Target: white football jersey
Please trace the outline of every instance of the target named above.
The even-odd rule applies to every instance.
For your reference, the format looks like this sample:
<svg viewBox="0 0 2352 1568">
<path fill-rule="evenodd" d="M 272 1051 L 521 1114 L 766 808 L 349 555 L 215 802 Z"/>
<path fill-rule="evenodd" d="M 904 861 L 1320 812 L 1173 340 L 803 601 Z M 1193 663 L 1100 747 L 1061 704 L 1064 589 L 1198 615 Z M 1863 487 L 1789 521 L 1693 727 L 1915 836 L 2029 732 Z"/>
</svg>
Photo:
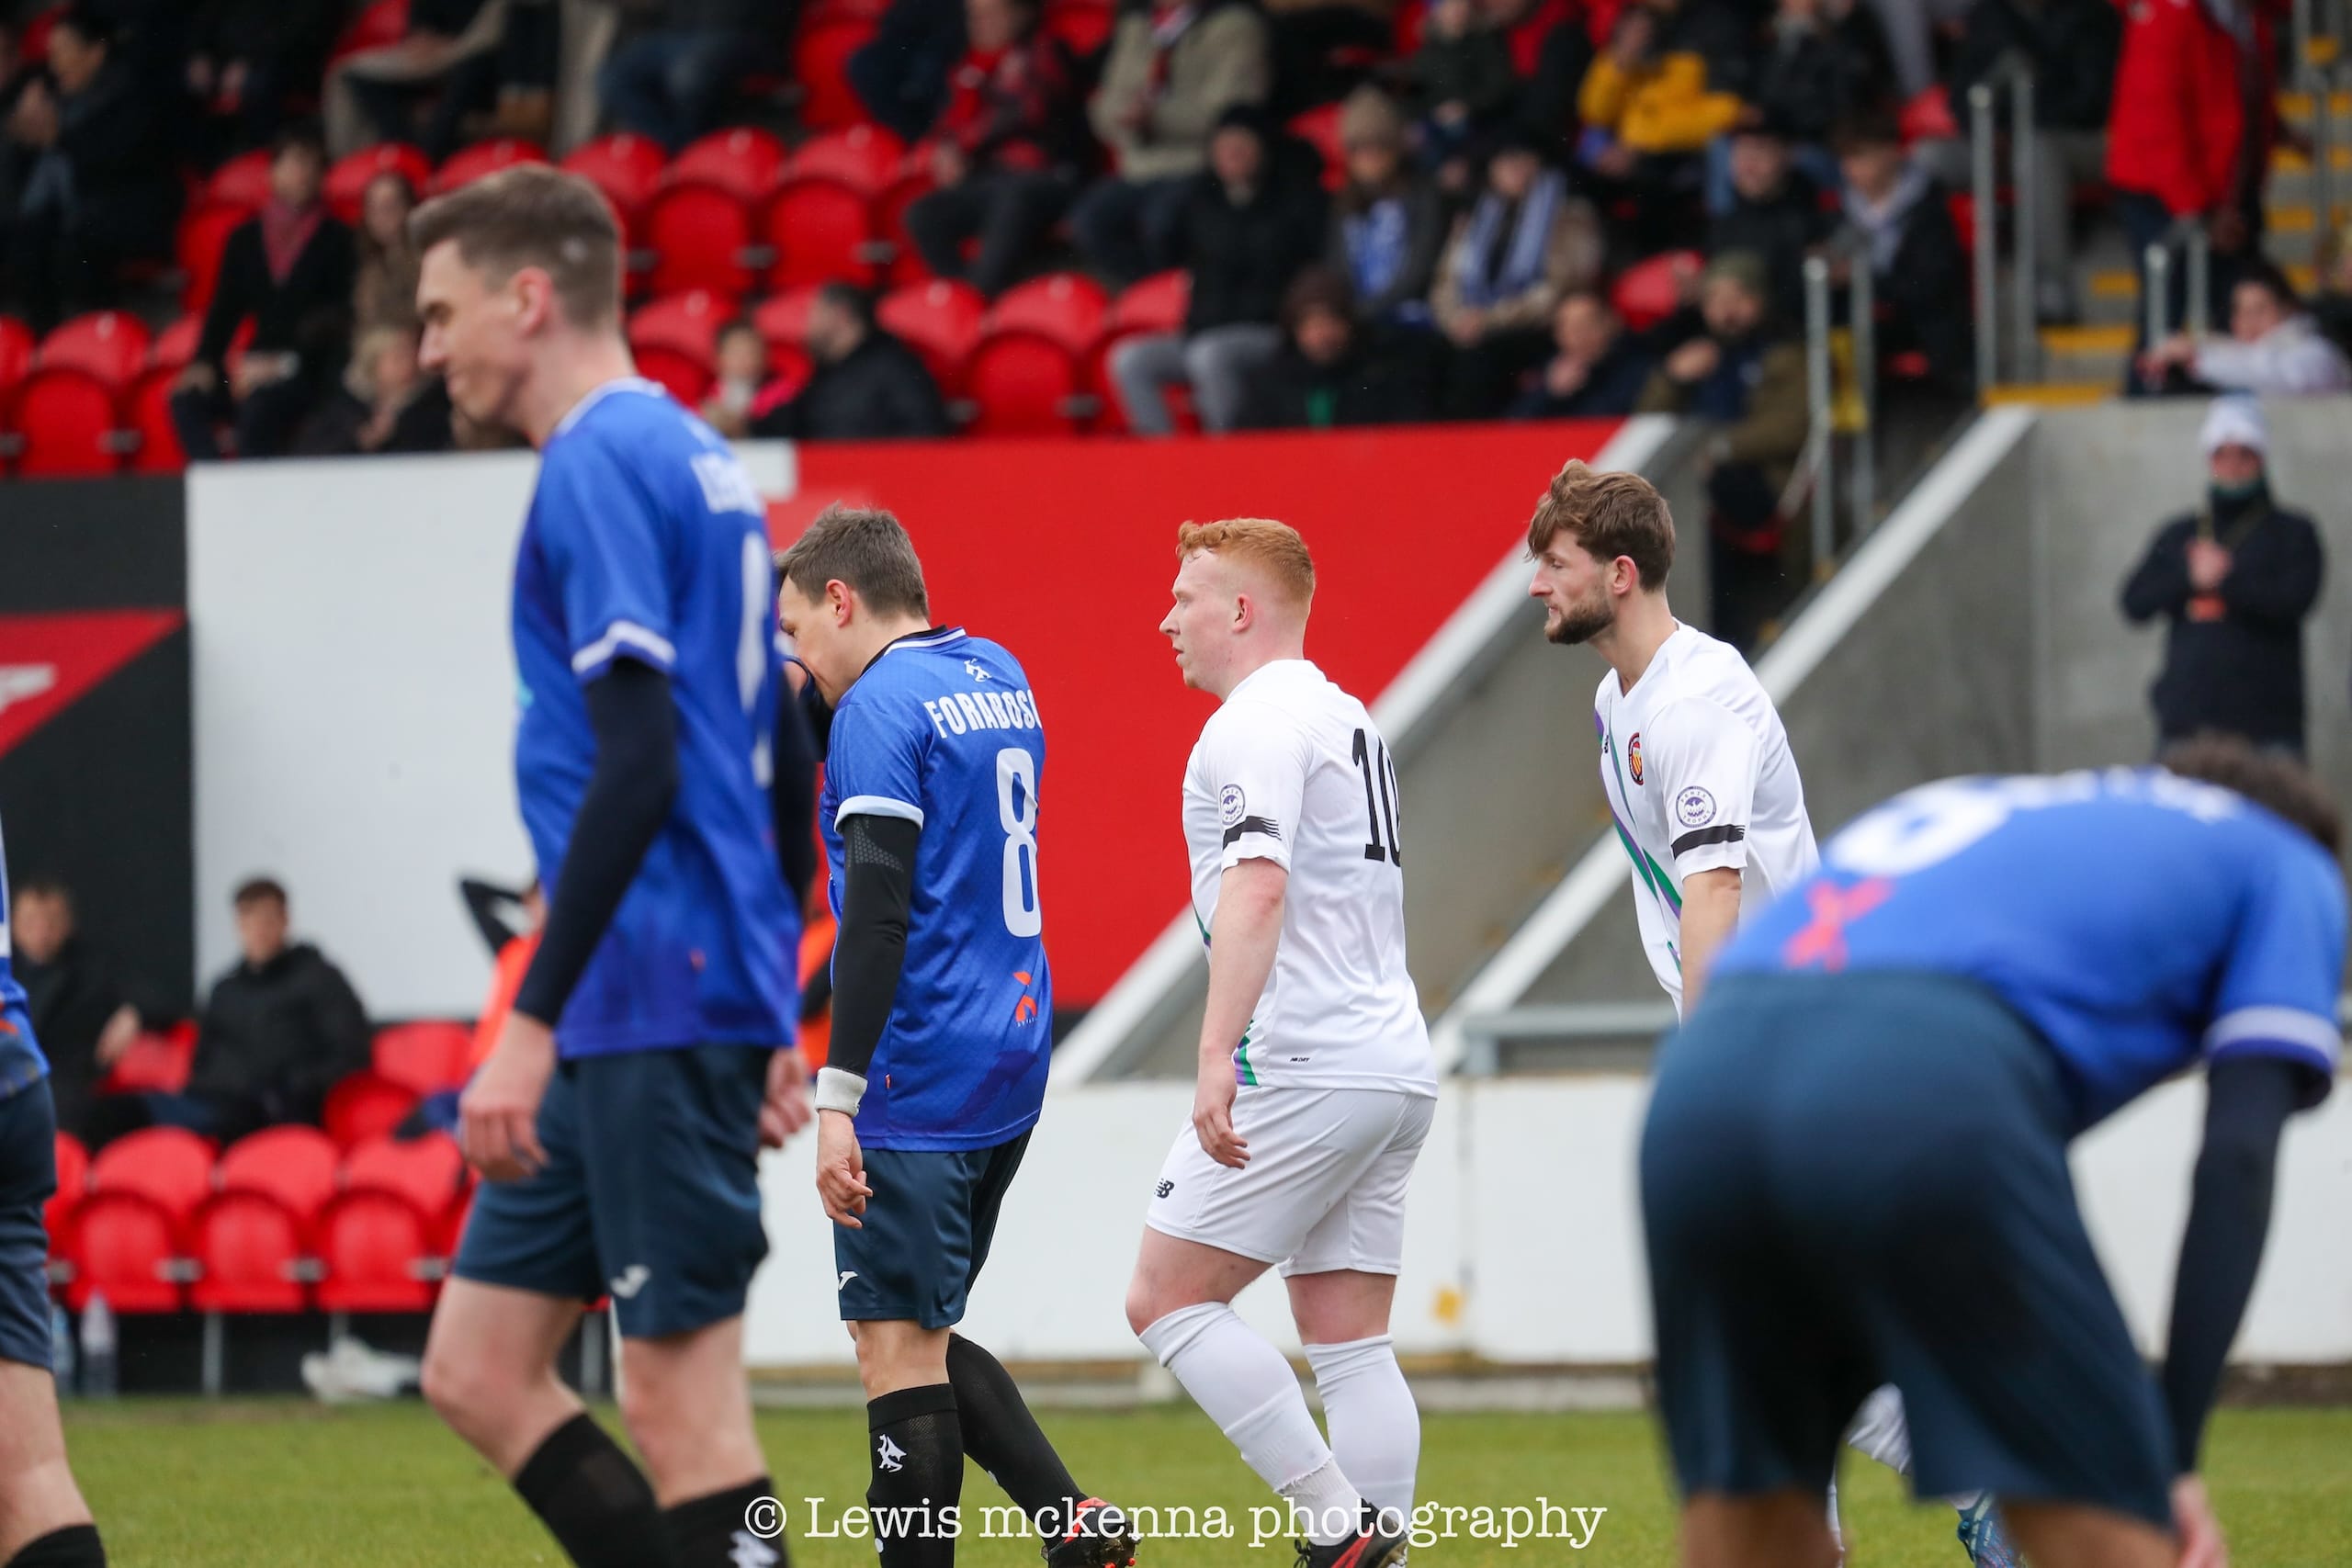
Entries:
<svg viewBox="0 0 2352 1568">
<path fill-rule="evenodd" d="M 1601 744 L 1600 775 L 1621 842 L 1633 863 L 1634 891 L 1645 953 L 1679 1013 L 1681 1008 L 1680 941 L 1681 888 L 1686 876 L 1724 866 L 1741 870 L 1743 917 L 1811 874 L 1820 862 L 1797 771 L 1778 711 L 1736 649 L 1680 624 L 1656 653 L 1631 692 L 1621 692 L 1615 670 L 1604 671 L 1596 696 L 1596 723 Z"/>
<path fill-rule="evenodd" d="M 1192 868 L 1193 909 L 1205 942 L 1213 930 L 1223 873 L 1246 859 L 1269 859 L 1288 872 L 1282 931 L 1273 970 L 1236 1055 L 1236 1073 L 1243 1086 L 1381 1089 L 1435 1096 L 1436 1078 L 1429 1038 L 1406 957 L 1401 806 L 1386 746 L 1362 704 L 1302 659 L 1266 664 L 1238 684 L 1207 723 L 1186 767 L 1182 818 Z"/>
</svg>

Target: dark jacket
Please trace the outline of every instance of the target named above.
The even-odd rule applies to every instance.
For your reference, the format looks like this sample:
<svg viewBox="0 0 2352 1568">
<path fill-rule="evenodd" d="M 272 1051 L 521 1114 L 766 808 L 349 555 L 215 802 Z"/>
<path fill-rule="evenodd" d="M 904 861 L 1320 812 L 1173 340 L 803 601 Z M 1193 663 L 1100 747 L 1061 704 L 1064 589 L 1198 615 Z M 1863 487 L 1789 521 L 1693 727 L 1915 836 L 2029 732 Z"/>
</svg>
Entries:
<svg viewBox="0 0 2352 1568">
<path fill-rule="evenodd" d="M 757 435 L 806 440 L 871 440 L 943 436 L 950 425 L 938 387 L 920 358 L 898 339 L 878 329 L 872 329 L 855 349 L 837 363 L 819 366 L 799 395 L 756 420 L 752 427 Z"/>
<path fill-rule="evenodd" d="M 1355 290 L 1357 313 L 1363 321 L 1379 322 L 1403 314 L 1427 318 L 1426 303 L 1449 231 L 1442 200 L 1432 184 L 1408 174 L 1394 195 L 1371 198 L 1351 188 L 1340 193 L 1332 216 L 1323 264 L 1349 279 Z M 1369 288 L 1358 263 L 1372 253 L 1372 229 L 1389 220 L 1401 222 L 1402 239 L 1396 273 L 1376 291 Z"/>
<path fill-rule="evenodd" d="M 1185 327 L 1188 333 L 1235 323 L 1272 323 L 1278 317 L 1284 291 L 1299 271 L 1317 259 L 1323 245 L 1327 204 L 1307 152 L 1305 166 L 1295 152 L 1306 151 L 1284 138 L 1269 142 L 1265 170 L 1249 199 L 1237 205 L 1212 171 L 1195 175 L 1179 230 L 1193 277 Z"/>
<path fill-rule="evenodd" d="M 99 1037 L 117 1010 L 133 999 L 129 990 L 98 959 L 79 936 L 70 939 L 49 964 L 39 964 L 18 954 L 13 971 L 25 988 L 33 1032 L 50 1064 L 51 1091 L 61 1129 L 76 1132 L 103 1073 L 95 1057 Z"/>
<path fill-rule="evenodd" d="M 77 199 L 85 206 L 108 208 L 167 239 L 181 205 L 182 193 L 165 107 L 153 99 L 128 65 L 111 60 L 83 92 L 61 97 L 57 151 L 71 164 Z"/>
<path fill-rule="evenodd" d="M 2031 61 L 2036 125 L 2045 129 L 2096 131 L 2106 129 L 2120 51 L 2123 24 L 2120 9 L 2109 0 L 1977 0 L 1969 9 L 1962 41 L 1948 85 L 1954 112 L 1965 117 L 1968 89 L 1989 76 L 2005 55 L 2017 51 Z M 2000 124 L 2007 125 L 2007 91 L 1999 94 Z"/>
<path fill-rule="evenodd" d="M 349 333 L 356 262 L 351 230 L 331 216 L 325 216 L 282 283 L 271 276 L 263 239 L 263 220 L 257 217 L 233 231 L 226 243 L 216 290 L 207 313 L 196 357 L 221 369 L 236 330 L 250 317 L 255 325 L 251 352 L 301 354 L 305 374 L 330 372 L 342 365 Z"/>
<path fill-rule="evenodd" d="M 258 967 L 242 962 L 216 982 L 202 1015 L 188 1092 L 195 1096 L 257 1103 L 273 1122 L 318 1122 L 327 1091 L 342 1077 L 369 1065 L 370 1035 L 365 1010 L 345 976 L 312 945 L 298 943 Z"/>
<path fill-rule="evenodd" d="M 1838 121 L 1883 95 L 1871 85 L 1869 58 L 1840 30 L 1831 26 L 1804 29 L 1767 28 L 1755 60 L 1747 99 L 1770 121 L 1780 123 L 1792 141 L 1826 143 Z"/>
<path fill-rule="evenodd" d="M 1517 85 L 1509 41 L 1500 31 L 1476 24 L 1459 39 L 1442 39 L 1434 30 L 1427 31 L 1409 66 L 1417 101 L 1424 114 L 1447 102 L 1462 102 L 1476 121 L 1486 122 L 1510 106 Z"/>
<path fill-rule="evenodd" d="M 1532 383 L 1508 409 L 1505 418 L 1516 420 L 1621 417 L 1633 412 L 1656 368 L 1656 363 L 1631 334 L 1622 333 L 1605 355 L 1589 369 L 1583 385 L 1567 398 L 1555 397 L 1544 378 L 1545 371 L 1540 368 Z"/>
<path fill-rule="evenodd" d="M 322 408 L 303 426 L 290 451 L 293 456 L 349 456 L 366 454 L 408 454 L 448 451 L 453 446 L 450 403 L 443 382 L 435 378 L 420 387 L 395 418 L 390 432 L 381 444 L 372 447 L 362 445 L 362 434 L 374 416 L 373 407 L 346 386 L 338 386 Z"/>
<path fill-rule="evenodd" d="M 2318 534 L 2308 515 L 2276 508 L 2266 490 L 2246 501 L 2174 519 L 2158 531 L 2145 557 L 2124 585 L 2120 607 L 2135 625 L 2161 615 L 2169 619 L 2165 660 L 2151 694 L 2162 738 L 2170 741 L 2211 728 L 2254 740 L 2303 748 L 2305 734 L 2302 624 L 2323 587 L 2324 563 Z M 2203 530 L 2233 550 L 2233 565 L 2213 594 L 2192 594 L 2188 566 L 2188 545 Z"/>
<path fill-rule="evenodd" d="M 1733 208 L 1709 223 L 1707 252 L 1713 256 L 1745 250 L 1761 255 L 1767 264 L 1771 310 L 1787 320 L 1804 319 L 1803 264 L 1810 249 L 1826 242 L 1839 225 L 1835 210 L 1825 210 L 1817 186 L 1803 172 L 1791 167 L 1777 198 L 1754 203 L 1735 193 Z"/>
<path fill-rule="evenodd" d="M 1397 358 L 1373 351 L 1359 342 L 1340 360 L 1325 367 L 1310 360 L 1287 341 L 1274 360 L 1253 378 L 1246 390 L 1238 423 L 1244 430 L 1313 429 L 1411 423 L 1431 418 L 1429 378 L 1410 375 Z"/>
<path fill-rule="evenodd" d="M 1716 369 L 1706 378 L 1687 385 L 1674 381 L 1662 366 L 1654 372 L 1637 401 L 1635 412 L 1670 413 L 1708 419 L 1717 424 L 1721 446 L 1716 457 L 1721 465 L 1755 465 L 1765 485 L 1776 493 L 1786 488 L 1808 435 L 1804 345 L 1768 326 L 1738 341 L 1717 340 L 1721 353 Z"/>
<path fill-rule="evenodd" d="M 1969 261 L 1950 209 L 1949 194 L 1939 181 L 1920 180 L 1914 197 L 1893 219 L 1899 231 L 1891 259 L 1873 265 L 1882 327 L 1877 346 L 1882 356 L 1915 348 L 1926 355 L 1934 379 L 1950 388 L 1966 388 L 1973 382 L 1973 331 L 1968 288 Z"/>
</svg>

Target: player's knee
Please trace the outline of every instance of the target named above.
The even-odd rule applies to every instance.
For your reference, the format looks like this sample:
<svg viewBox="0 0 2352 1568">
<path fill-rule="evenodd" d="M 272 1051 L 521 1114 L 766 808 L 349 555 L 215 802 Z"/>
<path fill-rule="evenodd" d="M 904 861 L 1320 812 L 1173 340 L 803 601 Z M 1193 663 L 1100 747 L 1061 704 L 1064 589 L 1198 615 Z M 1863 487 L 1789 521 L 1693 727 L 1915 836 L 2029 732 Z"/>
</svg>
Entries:
<svg viewBox="0 0 2352 1568">
<path fill-rule="evenodd" d="M 500 1409 L 512 1406 L 513 1382 L 492 1359 L 469 1350 L 466 1347 L 435 1341 L 429 1344 L 421 1369 L 421 1390 L 425 1400 L 446 1423 L 461 1434 L 470 1435 L 486 1427 Z"/>
<path fill-rule="evenodd" d="M 1125 1314 L 1131 1332 L 1140 1337 L 1150 1325 L 1172 1309 L 1172 1304 L 1163 1302 L 1160 1292 L 1140 1273 L 1130 1281 L 1125 1301 Z"/>
</svg>

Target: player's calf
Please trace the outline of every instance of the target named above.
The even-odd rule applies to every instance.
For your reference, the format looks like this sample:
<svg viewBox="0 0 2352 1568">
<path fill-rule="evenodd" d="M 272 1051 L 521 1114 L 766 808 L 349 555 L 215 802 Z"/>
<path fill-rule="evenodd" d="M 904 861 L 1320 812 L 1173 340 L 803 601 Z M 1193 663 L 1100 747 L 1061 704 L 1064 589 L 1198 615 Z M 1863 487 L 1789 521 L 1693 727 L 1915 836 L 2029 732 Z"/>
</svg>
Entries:
<svg viewBox="0 0 2352 1568">
<path fill-rule="evenodd" d="M 27 1543 L 0 1568 L 105 1568 L 107 1560 L 95 1524 L 84 1523 L 53 1529 Z"/>
</svg>

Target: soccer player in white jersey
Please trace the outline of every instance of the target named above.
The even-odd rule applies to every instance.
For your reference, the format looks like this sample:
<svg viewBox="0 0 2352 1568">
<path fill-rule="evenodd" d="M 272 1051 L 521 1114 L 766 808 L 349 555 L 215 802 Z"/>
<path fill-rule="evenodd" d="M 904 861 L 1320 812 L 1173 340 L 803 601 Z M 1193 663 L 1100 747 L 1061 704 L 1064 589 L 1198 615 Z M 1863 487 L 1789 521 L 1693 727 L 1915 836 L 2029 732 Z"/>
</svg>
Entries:
<svg viewBox="0 0 2352 1568">
<path fill-rule="evenodd" d="M 1424 1021 L 1406 963 L 1400 807 L 1388 748 L 1362 704 L 1329 680 L 1303 653 L 1315 574 L 1303 540 L 1279 522 L 1240 519 L 1180 529 L 1174 605 L 1162 623 L 1186 683 L 1220 699 L 1187 765 L 1182 801 L 1195 915 L 1209 944 L 1209 980 L 1193 1122 L 1180 1133 L 1158 1179 L 1126 1305 L 1131 1326 L 1291 1508 L 1303 1568 L 1389 1568 L 1408 1546 L 1419 1450 L 1419 1416 L 1388 1336 L 1409 1177 L 1433 1116 L 1437 1080 Z M 1235 1293 L 1278 1265 L 1330 1426 L 1328 1446 L 1283 1355 L 1231 1311 Z"/>
<path fill-rule="evenodd" d="M 1544 604 L 1546 637 L 1562 645 L 1589 644 L 1607 663 L 1594 699 L 1602 784 L 1619 840 L 1632 863 L 1634 899 L 1645 948 L 1657 976 L 1681 1017 L 1701 1000 L 1710 963 L 1737 928 L 1743 907 L 1757 908 L 1814 873 L 1820 863 L 1797 768 L 1774 705 L 1737 649 L 1675 619 L 1665 592 L 1677 542 L 1669 509 L 1654 487 L 1635 474 L 1597 471 L 1573 459 L 1555 476 L 1530 524 L 1527 545 L 1537 564 L 1530 593 Z M 1900 1398 L 1891 1386 L 1872 1393 L 1848 1435 L 1849 1444 L 1894 1469 L 1907 1471 L 1911 1453 Z M 2009 1568 L 2016 1561 L 1987 1499 L 1960 1500 L 1960 1538 L 1978 1568 Z"/>
</svg>

